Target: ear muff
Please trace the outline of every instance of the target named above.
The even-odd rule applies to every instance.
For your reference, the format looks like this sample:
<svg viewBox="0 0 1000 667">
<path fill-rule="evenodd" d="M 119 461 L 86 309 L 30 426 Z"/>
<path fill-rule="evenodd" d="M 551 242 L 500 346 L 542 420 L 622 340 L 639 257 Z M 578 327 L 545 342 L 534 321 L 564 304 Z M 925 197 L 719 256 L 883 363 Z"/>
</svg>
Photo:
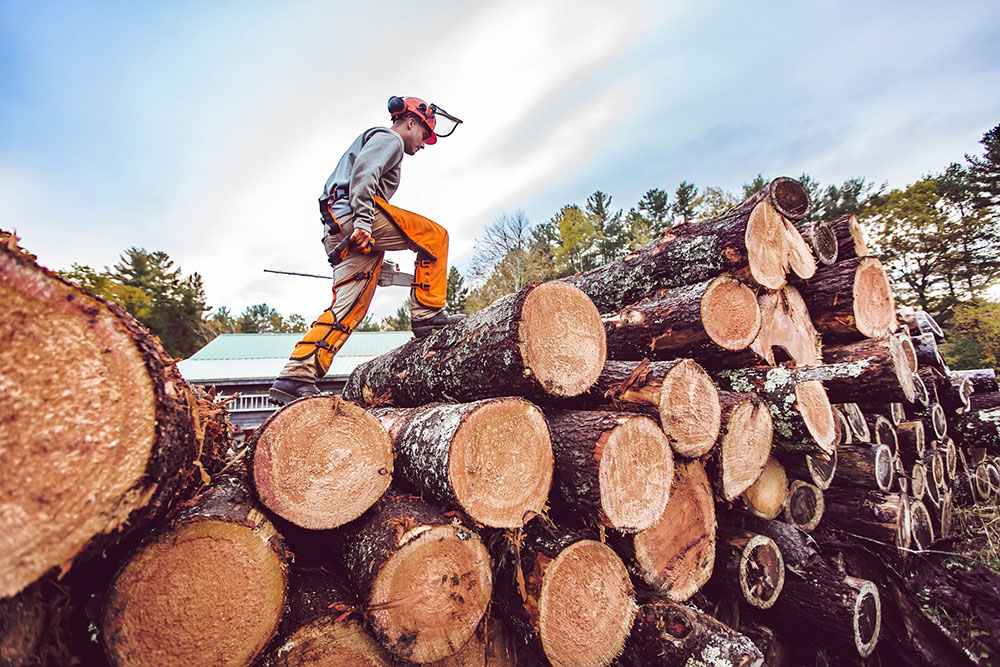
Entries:
<svg viewBox="0 0 1000 667">
<path fill-rule="evenodd" d="M 394 116 L 404 112 L 406 106 L 405 101 L 401 96 L 392 96 L 388 102 L 388 110 L 391 115 Z"/>
</svg>

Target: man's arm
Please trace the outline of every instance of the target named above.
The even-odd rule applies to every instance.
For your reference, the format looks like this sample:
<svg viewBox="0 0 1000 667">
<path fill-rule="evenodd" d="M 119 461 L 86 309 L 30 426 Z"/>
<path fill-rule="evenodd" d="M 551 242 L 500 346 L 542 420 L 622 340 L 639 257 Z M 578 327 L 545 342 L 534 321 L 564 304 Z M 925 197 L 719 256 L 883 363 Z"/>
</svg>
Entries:
<svg viewBox="0 0 1000 667">
<path fill-rule="evenodd" d="M 349 201 L 353 214 L 353 225 L 356 233 L 361 230 L 370 235 L 374 209 L 374 196 L 380 192 L 380 179 L 384 171 L 393 167 L 403 158 L 403 143 L 395 132 L 378 132 L 369 139 L 362 149 L 354 163 L 349 188 Z M 352 244 L 356 240 L 352 233 Z"/>
</svg>

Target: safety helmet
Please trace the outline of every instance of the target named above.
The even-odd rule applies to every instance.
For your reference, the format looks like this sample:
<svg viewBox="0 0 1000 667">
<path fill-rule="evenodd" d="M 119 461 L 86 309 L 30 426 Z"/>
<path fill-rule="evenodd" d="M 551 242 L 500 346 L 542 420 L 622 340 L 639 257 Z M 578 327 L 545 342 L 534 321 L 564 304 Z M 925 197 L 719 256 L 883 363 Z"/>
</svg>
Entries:
<svg viewBox="0 0 1000 667">
<path fill-rule="evenodd" d="M 411 112 L 417 115 L 429 129 L 430 135 L 424 144 L 431 145 L 436 144 L 437 136 L 434 131 L 436 126 L 436 107 L 428 104 L 419 98 L 393 96 L 388 103 L 388 108 L 392 120 L 395 121 L 407 112 Z"/>
</svg>

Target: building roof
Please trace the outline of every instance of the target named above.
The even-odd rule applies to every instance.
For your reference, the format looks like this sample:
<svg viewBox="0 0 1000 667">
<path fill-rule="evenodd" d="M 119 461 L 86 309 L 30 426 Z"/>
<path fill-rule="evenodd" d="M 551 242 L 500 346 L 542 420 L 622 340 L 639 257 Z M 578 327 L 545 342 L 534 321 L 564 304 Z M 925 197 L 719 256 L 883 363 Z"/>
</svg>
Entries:
<svg viewBox="0 0 1000 667">
<path fill-rule="evenodd" d="M 221 334 L 189 358 L 179 362 L 178 367 L 182 375 L 187 381 L 195 383 L 208 383 L 265 380 L 273 380 L 288 360 L 295 345 L 302 337 L 302 333 L 284 334 Z M 393 331 L 389 332 L 354 332 L 334 359 L 327 378 L 341 377 L 345 378 L 360 364 L 400 346 L 413 337 L 410 331 Z"/>
</svg>

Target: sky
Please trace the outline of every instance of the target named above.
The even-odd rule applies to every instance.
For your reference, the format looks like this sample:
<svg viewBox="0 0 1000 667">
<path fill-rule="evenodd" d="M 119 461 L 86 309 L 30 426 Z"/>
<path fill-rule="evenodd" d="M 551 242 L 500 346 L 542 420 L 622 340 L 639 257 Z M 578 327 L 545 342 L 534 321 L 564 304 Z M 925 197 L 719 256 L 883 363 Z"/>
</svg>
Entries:
<svg viewBox="0 0 1000 667">
<path fill-rule="evenodd" d="M 767 2 L 595 0 L 457 2 L 270 2 L 240 1 L 56 2 L 5 0 L 0 6 L 0 228 L 16 230 L 24 245 L 52 269 L 111 266 L 129 246 L 164 251 L 187 273 L 201 273 L 209 305 L 237 312 L 259 302 L 312 321 L 330 302 L 330 284 L 322 280 L 265 274 L 264 268 L 328 274 L 315 199 L 346 147 L 366 128 L 388 124 L 386 102 L 391 95 L 418 96 L 465 120 L 455 134 L 403 160 L 401 184 L 391 202 L 442 223 L 451 234 L 451 263 L 465 272 L 482 229 L 498 216 L 522 210 L 534 224 L 547 220 L 565 204 L 581 204 L 598 188 L 612 196 L 614 208 L 632 208 L 650 187 L 673 191 L 681 180 L 738 191 L 752 177 L 808 174 L 825 185 L 857 176 L 901 188 L 978 150 L 983 133 L 1000 123 L 1000 2 L 854 1 Z M 370 310 L 377 319 L 393 313 L 406 297 L 405 287 L 379 289 Z M 393 253 L 405 270 L 413 255 Z"/>
</svg>

